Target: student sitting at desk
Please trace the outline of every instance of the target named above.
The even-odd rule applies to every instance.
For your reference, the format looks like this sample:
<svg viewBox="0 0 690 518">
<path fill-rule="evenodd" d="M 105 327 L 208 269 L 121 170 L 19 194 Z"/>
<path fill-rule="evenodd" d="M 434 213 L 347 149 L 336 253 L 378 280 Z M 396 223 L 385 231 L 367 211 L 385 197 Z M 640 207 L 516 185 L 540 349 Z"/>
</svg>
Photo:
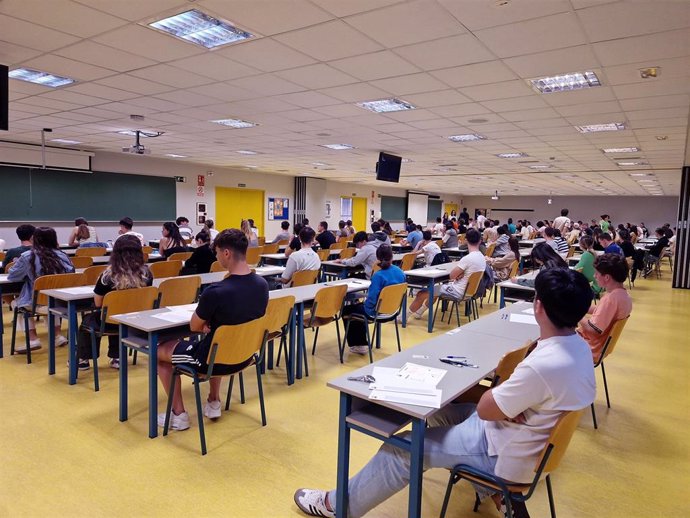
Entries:
<svg viewBox="0 0 690 518">
<path fill-rule="evenodd" d="M 82 243 L 98 243 L 99 241 L 95 227 L 88 225 L 86 218 L 75 218 L 75 225 L 70 234 L 68 241 L 69 247 L 74 247 L 81 246 Z M 85 232 L 83 228 L 80 231 L 81 226 L 86 226 Z"/>
<path fill-rule="evenodd" d="M 543 242 L 534 246 L 531 255 L 532 264 L 534 268 L 538 267 L 541 271 L 554 268 L 568 268 L 568 266 L 564 259 L 551 247 L 547 243 Z M 535 285 L 535 278 L 529 278 L 519 277 L 511 279 L 514 282 L 523 286 L 534 287 Z"/>
<path fill-rule="evenodd" d="M 165 222 L 162 227 L 162 236 L 159 242 L 159 250 L 162 255 L 167 258 L 174 253 L 179 253 L 188 251 L 184 240 L 181 235 L 177 226 L 174 222 Z"/>
<path fill-rule="evenodd" d="M 32 248 L 32 239 L 35 228 L 33 225 L 27 224 L 21 224 L 16 229 L 16 234 L 20 241 L 20 246 L 9 249 L 6 254 L 2 262 L 2 266 L 0 269 L 0 273 L 4 273 L 7 266 L 14 260 L 19 257 L 25 252 Z"/>
<path fill-rule="evenodd" d="M 210 272 L 211 265 L 216 261 L 215 253 L 211 247 L 211 241 L 210 236 L 207 232 L 203 230 L 196 235 L 196 245 L 190 258 L 186 260 L 182 271 L 182 275 L 197 274 L 206 273 Z"/>
<path fill-rule="evenodd" d="M 294 236 L 290 242 L 284 253 L 288 257 L 293 253 L 301 249 L 301 242 L 299 238 L 299 234 L 304 227 L 301 223 L 296 223 L 293 228 Z"/>
<path fill-rule="evenodd" d="M 258 247 L 258 237 L 254 232 L 248 220 L 242 220 L 240 229 L 247 239 L 248 243 L 248 247 Z"/>
<path fill-rule="evenodd" d="M 450 469 L 459 464 L 465 464 L 492 473 L 506 481 L 530 484 L 534 476 L 534 467 L 553 428 L 563 412 L 580 410 L 587 407 L 595 400 L 596 386 L 590 351 L 586 343 L 575 331 L 578 321 L 585 315 L 592 297 L 588 282 L 581 274 L 567 269 L 542 271 L 537 278 L 534 312 L 540 331 L 540 338 L 532 352 L 518 365 L 508 380 L 484 393 L 478 404 L 450 404 L 429 419 L 424 438 L 424 469 L 439 468 Z M 391 444 L 384 444 L 366 466 L 348 481 L 348 517 L 360 518 L 409 484 L 410 456 L 408 452 Z M 295 504 L 308 516 L 335 517 L 336 490 L 298 489 L 294 495 Z M 498 510 L 503 512 L 500 494 L 491 494 L 486 488 L 474 486 L 480 498 L 491 496 Z M 409 432 L 402 432 L 401 437 L 409 436 Z"/>
<path fill-rule="evenodd" d="M 593 240 L 590 236 L 585 235 L 580 238 L 579 243 L 582 253 L 578 262 L 575 266 L 574 269 L 582 273 L 590 283 L 593 291 L 596 295 L 601 292 L 601 288 L 597 283 L 595 276 L 594 262 L 597 256 L 592 252 Z"/>
<path fill-rule="evenodd" d="M 371 278 L 371 283 L 364 303 L 359 303 L 346 306 L 343 310 L 344 319 L 348 319 L 347 315 L 356 314 L 365 314 L 373 319 L 376 314 L 376 307 L 381 290 L 387 286 L 404 283 L 406 279 L 404 272 L 398 267 L 392 264 L 393 256 L 392 248 L 388 245 L 381 244 L 376 251 L 376 257 L 381 268 Z M 348 329 L 347 342 L 350 352 L 363 355 L 368 354 L 369 350 L 364 322 L 357 320 L 350 320 Z"/>
<path fill-rule="evenodd" d="M 349 235 L 347 230 L 345 221 L 341 220 L 338 223 L 338 229 L 335 233 L 336 238 L 338 239 L 343 238 L 347 238 Z"/>
<path fill-rule="evenodd" d="M 408 233 L 407 237 L 403 240 L 401 244 L 411 246 L 414 250 L 419 242 L 423 239 L 423 234 L 421 225 L 416 225 L 414 229 Z"/>
<path fill-rule="evenodd" d="M 189 221 L 185 216 L 181 216 L 176 219 L 175 223 L 178 227 L 181 236 L 183 240 L 187 241 L 191 240 L 194 235 L 194 231 L 189 227 Z"/>
<path fill-rule="evenodd" d="M 328 223 L 325 221 L 321 221 L 318 226 L 319 233 L 316 237 L 316 240 L 319 244 L 322 250 L 328 250 L 332 244 L 336 243 L 336 238 L 333 233 L 328 230 Z"/>
<path fill-rule="evenodd" d="M 379 222 L 373 222 L 371 225 L 372 235 L 370 236 L 370 240 L 374 238 L 374 237 L 379 240 L 384 242 L 384 244 L 391 245 L 390 235 L 383 231 L 382 226 Z"/>
<path fill-rule="evenodd" d="M 82 224 L 77 227 L 77 232 L 76 236 L 74 240 L 75 244 L 79 247 L 102 247 L 106 245 L 98 241 L 97 237 L 95 233 L 90 231 L 89 229 L 94 227 L 90 227 L 85 224 Z"/>
<path fill-rule="evenodd" d="M 373 265 L 376 263 L 376 250 L 386 242 L 378 235 L 373 235 L 371 240 L 363 230 L 354 235 L 353 242 L 356 248 L 361 249 L 354 257 L 346 259 L 338 259 L 335 261 L 350 267 L 361 265 L 364 269 L 367 280 L 371 278 Z"/>
<path fill-rule="evenodd" d="M 132 230 L 134 224 L 132 219 L 128 217 L 123 217 L 119 222 L 120 228 L 118 232 L 118 239 L 124 235 L 132 235 L 138 238 L 142 246 L 146 245 L 143 235 L 139 233 Z"/>
<path fill-rule="evenodd" d="M 219 233 L 214 227 L 214 221 L 211 219 L 207 218 L 204 223 L 205 230 L 209 233 L 211 240 L 212 243 Z"/>
<path fill-rule="evenodd" d="M 507 242 L 509 249 L 507 253 L 499 257 L 486 258 L 486 262 L 493 268 L 496 281 L 500 282 L 509 279 L 513 263 L 517 260 L 519 263 L 520 259 L 520 255 L 518 241 L 514 237 L 510 237 Z"/>
<path fill-rule="evenodd" d="M 441 254 L 441 250 L 436 241 L 432 239 L 431 231 L 425 230 L 422 234 L 422 240 L 418 242 L 413 251 L 415 253 L 424 255 L 426 267 L 432 265 L 433 261 L 437 254 Z"/>
<path fill-rule="evenodd" d="M 34 229 L 32 248 L 21 254 L 8 274 L 8 281 L 13 282 L 23 281 L 24 283 L 17 299 L 12 302 L 11 307 L 19 307 L 31 310 L 33 299 L 33 287 L 35 279 L 41 276 L 74 272 L 74 267 L 66 254 L 58 249 L 57 235 L 54 229 L 49 227 L 39 227 Z M 33 350 L 41 348 L 41 344 L 36 332 L 35 318 L 29 318 L 28 322 L 29 332 L 29 347 Z M 58 319 L 55 328 L 56 337 L 55 346 L 61 346 L 67 344 L 67 339 L 60 335 L 60 320 Z M 15 351 L 20 354 L 26 354 L 26 346 L 24 340 L 16 346 Z M 46 308 L 36 308 L 40 313 L 47 314 Z"/>
<path fill-rule="evenodd" d="M 183 364 L 194 368 L 201 373 L 206 373 L 208 369 L 207 361 L 214 333 L 221 325 L 237 325 L 262 317 L 265 313 L 268 302 L 268 286 L 265 280 L 251 271 L 246 261 L 248 242 L 246 235 L 238 229 L 227 229 L 222 231 L 214 241 L 217 259 L 231 275 L 223 280 L 207 287 L 202 294 L 196 310 L 191 319 L 190 330 L 194 333 L 205 333 L 205 337 L 200 340 L 195 339 L 163 342 L 158 347 L 158 373 L 164 389 L 168 392 L 172 376 L 173 364 Z M 220 389 L 221 377 L 238 372 L 248 365 L 251 359 L 237 365 L 215 365 L 213 373 L 218 375 L 209 380 L 210 393 L 202 413 L 211 420 L 221 417 Z M 189 416 L 185 409 L 181 392 L 181 384 L 177 382 L 173 396 L 170 428 L 174 430 L 184 430 L 189 428 Z M 158 414 L 158 425 L 163 428 L 165 421 L 165 413 Z"/>
<path fill-rule="evenodd" d="M 315 233 L 313 229 L 306 227 L 301 230 L 299 237 L 301 244 L 301 249 L 290 254 L 287 261 L 286 267 L 279 279 L 280 282 L 287 286 L 291 283 L 293 275 L 298 271 L 313 270 L 319 270 L 321 266 L 321 262 L 319 256 L 312 248 Z"/>
<path fill-rule="evenodd" d="M 270 242 L 274 244 L 283 241 L 288 241 L 288 242 L 292 239 L 292 235 L 289 231 L 290 223 L 287 221 L 281 221 L 281 232 L 277 234 L 275 238 Z"/>
<path fill-rule="evenodd" d="M 590 346 L 593 360 L 596 364 L 605 344 L 607 336 L 614 322 L 628 317 L 632 309 L 632 301 L 623 284 L 628 277 L 628 266 L 626 261 L 620 254 L 605 254 L 597 257 L 594 263 L 596 283 L 606 292 L 599 303 L 589 309 L 590 315 L 583 318 L 578 329 L 579 334 L 585 339 Z"/>
<path fill-rule="evenodd" d="M 354 226 L 353 227 L 353 223 L 351 220 L 347 220 L 346 223 L 346 228 L 348 233 L 348 237 L 350 236 L 354 236 L 354 235 L 356 232 L 356 230 Z"/>
<path fill-rule="evenodd" d="M 138 288 L 152 285 L 153 277 L 143 259 L 142 247 L 138 239 L 134 236 L 127 235 L 120 238 L 115 242 L 109 261 L 109 265 L 99 277 L 94 288 L 94 305 L 97 311 L 89 313 L 85 316 L 80 327 L 77 340 L 78 354 L 78 370 L 86 370 L 90 368 L 89 359 L 92 359 L 91 338 L 89 329 L 100 329 L 100 311 L 105 295 L 111 291 Z M 109 366 L 114 369 L 119 369 L 119 335 L 108 335 L 108 346 Z M 117 331 L 118 326 L 114 324 L 106 324 L 106 331 Z M 97 349 L 100 356 L 100 341 L 97 341 Z"/>
<path fill-rule="evenodd" d="M 484 255 L 479 250 L 479 244 L 481 239 L 478 231 L 471 229 L 466 232 L 466 237 L 469 253 L 458 262 L 456 267 L 450 271 L 449 276 L 451 282 L 434 287 L 434 297 L 441 295 L 455 300 L 459 300 L 463 298 L 470 275 L 476 272 L 483 272 L 486 267 L 486 260 Z M 418 292 L 409 309 L 416 319 L 421 319 L 424 313 L 428 308 L 428 302 L 429 294 L 428 290 L 424 289 Z"/>
<path fill-rule="evenodd" d="M 498 238 L 495 242 L 495 247 L 493 252 L 492 257 L 501 257 L 505 255 L 510 252 L 510 247 L 509 242 L 510 236 L 507 225 L 501 225 L 496 230 Z"/>
<path fill-rule="evenodd" d="M 446 248 L 454 248 L 458 247 L 458 235 L 457 231 L 454 227 L 452 222 L 448 222 L 446 225 L 445 232 L 442 238 L 442 242 Z"/>
</svg>

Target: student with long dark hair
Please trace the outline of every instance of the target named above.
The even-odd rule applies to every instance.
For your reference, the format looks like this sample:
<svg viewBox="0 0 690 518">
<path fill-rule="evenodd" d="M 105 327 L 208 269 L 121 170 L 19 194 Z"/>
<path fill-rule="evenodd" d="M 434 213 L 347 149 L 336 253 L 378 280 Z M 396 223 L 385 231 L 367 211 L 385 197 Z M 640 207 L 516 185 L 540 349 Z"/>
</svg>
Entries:
<svg viewBox="0 0 690 518">
<path fill-rule="evenodd" d="M 55 230 L 49 227 L 38 227 L 33 230 L 33 244 L 31 249 L 22 253 L 16 261 L 8 276 L 8 281 L 13 282 L 24 281 L 19 297 L 13 301 L 12 307 L 16 306 L 31 309 L 33 298 L 33 288 L 35 279 L 40 276 L 74 272 L 74 268 L 67 255 L 60 251 Z M 39 349 L 41 345 L 36 333 L 35 321 L 32 317 L 29 321 L 30 350 Z M 60 335 L 60 320 L 55 327 L 56 334 L 55 345 L 60 346 L 67 344 L 67 339 Z M 26 353 L 25 344 L 19 344 L 14 350 L 21 354 Z M 43 313 L 44 309 L 38 308 L 39 312 Z"/>
<path fill-rule="evenodd" d="M 185 242 L 180 233 L 178 226 L 173 222 L 165 222 L 162 227 L 162 236 L 159 242 L 159 252 L 167 258 L 174 253 L 186 252 L 187 248 Z"/>
<path fill-rule="evenodd" d="M 203 230 L 196 235 L 196 246 L 193 250 L 192 256 L 185 261 L 185 265 L 182 273 L 183 275 L 209 273 L 211 266 L 216 260 L 215 253 L 211 246 L 211 240 L 210 236 L 207 232 Z"/>
<path fill-rule="evenodd" d="M 554 268 L 568 268 L 566 261 L 550 246 L 547 243 L 543 242 L 534 246 L 531 256 L 533 267 L 542 270 Z M 535 279 L 523 278 L 517 278 L 516 282 L 521 285 L 534 287 L 535 283 Z"/>
<path fill-rule="evenodd" d="M 153 277 L 144 260 L 141 243 L 136 236 L 124 235 L 115 241 L 108 266 L 99 277 L 94 288 L 94 305 L 97 309 L 102 306 L 105 295 L 111 291 L 138 288 L 152 285 Z M 90 368 L 89 361 L 92 356 L 89 328 L 94 329 L 100 329 L 100 311 L 96 311 L 85 316 L 80 327 L 78 335 L 78 353 L 79 359 L 78 370 L 86 370 Z M 118 335 L 108 336 L 109 345 L 108 354 L 110 361 L 110 368 L 119 369 L 119 356 Z M 117 326 L 112 324 L 106 324 L 106 331 L 117 331 Z M 100 343 L 98 347 L 100 352 Z"/>
</svg>

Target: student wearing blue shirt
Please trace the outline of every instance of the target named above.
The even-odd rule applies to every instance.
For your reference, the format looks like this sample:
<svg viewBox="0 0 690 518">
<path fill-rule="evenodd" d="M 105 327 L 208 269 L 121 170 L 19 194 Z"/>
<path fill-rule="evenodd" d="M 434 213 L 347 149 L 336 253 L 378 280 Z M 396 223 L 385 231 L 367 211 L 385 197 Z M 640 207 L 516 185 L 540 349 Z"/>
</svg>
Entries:
<svg viewBox="0 0 690 518">
<path fill-rule="evenodd" d="M 508 227 L 510 235 L 512 235 L 516 233 L 517 229 L 516 225 L 513 222 L 512 218 L 508 218 Z"/>
<path fill-rule="evenodd" d="M 600 235 L 598 239 L 599 243 L 604 250 L 604 253 L 613 253 L 622 256 L 624 256 L 623 252 L 619 245 L 612 241 L 611 234 L 605 232 Z"/>
<path fill-rule="evenodd" d="M 392 265 L 393 255 L 391 246 L 382 243 L 377 249 L 376 256 L 381 268 L 371 278 L 371 283 L 364 304 L 358 303 L 344 308 L 344 315 L 357 314 L 365 314 L 373 319 L 376 312 L 376 307 L 381 290 L 387 286 L 406 282 L 405 274 L 399 267 Z M 352 353 L 365 355 L 369 352 L 367 342 L 365 325 L 362 321 L 352 320 L 349 326 L 347 337 L 347 342 Z"/>
<path fill-rule="evenodd" d="M 416 225 L 413 231 L 409 233 L 406 239 L 406 244 L 410 246 L 414 249 L 419 242 L 423 239 L 422 227 L 420 225 Z"/>
</svg>

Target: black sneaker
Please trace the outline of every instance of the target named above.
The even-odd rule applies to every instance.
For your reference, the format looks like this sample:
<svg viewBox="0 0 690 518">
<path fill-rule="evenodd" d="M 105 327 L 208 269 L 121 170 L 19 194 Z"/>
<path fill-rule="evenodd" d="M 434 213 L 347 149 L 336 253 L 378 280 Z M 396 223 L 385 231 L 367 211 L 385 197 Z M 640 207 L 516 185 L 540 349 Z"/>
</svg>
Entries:
<svg viewBox="0 0 690 518">
<path fill-rule="evenodd" d="M 88 360 L 80 359 L 78 361 L 77 369 L 81 371 L 85 371 L 90 369 L 90 363 Z"/>
</svg>

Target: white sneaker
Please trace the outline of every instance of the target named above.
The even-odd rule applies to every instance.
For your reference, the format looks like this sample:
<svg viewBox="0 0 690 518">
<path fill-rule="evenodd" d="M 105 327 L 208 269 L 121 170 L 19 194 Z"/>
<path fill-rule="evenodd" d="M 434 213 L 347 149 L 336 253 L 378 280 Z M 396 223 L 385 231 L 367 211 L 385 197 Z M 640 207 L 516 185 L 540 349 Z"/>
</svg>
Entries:
<svg viewBox="0 0 690 518">
<path fill-rule="evenodd" d="M 68 340 L 65 336 L 61 335 L 59 335 L 55 337 L 55 347 L 60 347 L 64 346 L 68 344 Z"/>
<path fill-rule="evenodd" d="M 294 495 L 294 501 L 301 511 L 310 516 L 317 516 L 327 518 L 335 518 L 335 512 L 328 509 L 325 503 L 326 495 L 325 491 L 303 488 L 296 491 Z"/>
<path fill-rule="evenodd" d="M 350 346 L 349 349 L 351 353 L 362 355 L 367 355 L 369 352 L 369 347 L 365 345 L 361 345 L 359 346 Z"/>
<path fill-rule="evenodd" d="M 203 415 L 208 418 L 213 420 L 218 419 L 221 415 L 221 402 L 218 400 L 214 401 L 208 401 L 204 404 L 203 411 Z"/>
<path fill-rule="evenodd" d="M 178 415 L 174 415 L 174 411 L 171 415 L 170 424 L 170 429 L 180 431 L 190 428 L 189 416 L 186 411 Z M 159 427 L 163 428 L 165 424 L 165 413 L 160 413 L 157 417 Z"/>
<path fill-rule="evenodd" d="M 423 304 L 420 309 L 415 312 L 414 313 L 414 318 L 418 320 L 422 319 L 422 318 L 428 307 L 426 304 Z"/>
<path fill-rule="evenodd" d="M 42 346 L 39 338 L 29 341 L 29 344 L 31 351 L 41 349 Z M 15 346 L 15 352 L 18 354 L 27 354 L 27 349 L 24 341 L 20 341 L 22 342 Z"/>
</svg>

